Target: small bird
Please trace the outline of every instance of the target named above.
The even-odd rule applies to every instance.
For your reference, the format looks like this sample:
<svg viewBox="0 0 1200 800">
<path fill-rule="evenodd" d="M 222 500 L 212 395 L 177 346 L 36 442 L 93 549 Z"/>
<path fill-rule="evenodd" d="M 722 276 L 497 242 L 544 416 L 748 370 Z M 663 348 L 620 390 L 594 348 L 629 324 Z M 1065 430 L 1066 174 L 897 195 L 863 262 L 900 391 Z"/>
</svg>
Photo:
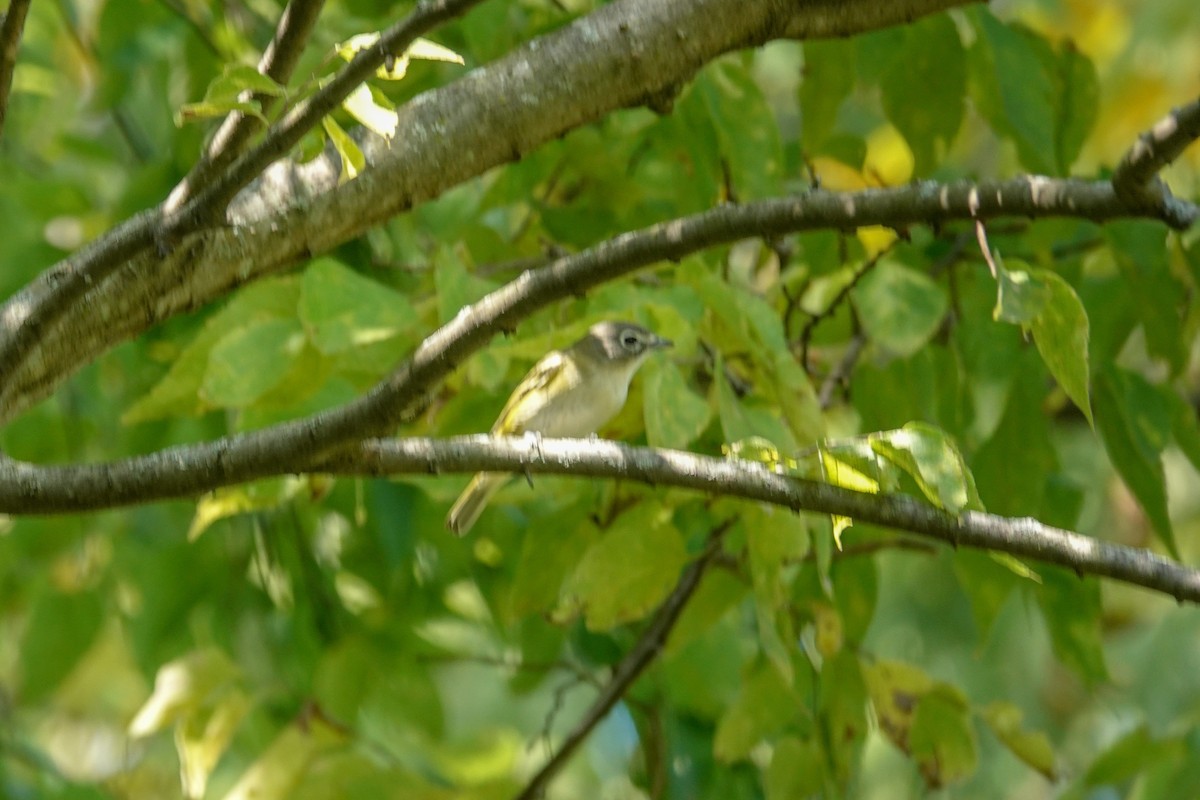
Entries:
<svg viewBox="0 0 1200 800">
<path fill-rule="evenodd" d="M 516 436 L 531 433 L 552 437 L 580 437 L 594 433 L 617 414 L 624 405 L 631 380 L 639 367 L 653 351 L 672 346 L 671 342 L 633 323 L 607 321 L 593 325 L 586 335 L 565 349 L 552 351 L 539 360 L 513 392 L 491 431 L 491 436 Z M 504 473 L 482 472 L 475 475 L 447 514 L 446 525 L 457 536 L 465 535 L 476 521 L 491 497 L 510 477 Z"/>
</svg>

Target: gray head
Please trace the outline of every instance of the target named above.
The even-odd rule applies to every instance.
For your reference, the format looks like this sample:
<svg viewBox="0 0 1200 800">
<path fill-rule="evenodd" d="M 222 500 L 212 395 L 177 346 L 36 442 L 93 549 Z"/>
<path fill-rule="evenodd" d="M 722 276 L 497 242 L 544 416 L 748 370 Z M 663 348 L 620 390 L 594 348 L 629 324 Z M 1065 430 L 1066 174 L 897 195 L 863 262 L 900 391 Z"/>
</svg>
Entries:
<svg viewBox="0 0 1200 800">
<path fill-rule="evenodd" d="M 609 362 L 637 362 L 654 350 L 670 347 L 673 343 L 634 323 L 615 321 L 605 321 L 593 325 L 588 332 L 575 346 L 587 350 L 592 354 Z"/>
</svg>

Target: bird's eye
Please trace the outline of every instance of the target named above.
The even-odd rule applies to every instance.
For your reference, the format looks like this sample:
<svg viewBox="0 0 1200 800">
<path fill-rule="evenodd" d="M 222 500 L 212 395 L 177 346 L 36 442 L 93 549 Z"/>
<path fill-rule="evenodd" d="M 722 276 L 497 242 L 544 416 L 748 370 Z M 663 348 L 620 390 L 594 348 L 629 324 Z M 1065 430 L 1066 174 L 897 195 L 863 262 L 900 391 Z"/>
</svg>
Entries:
<svg viewBox="0 0 1200 800">
<path fill-rule="evenodd" d="M 621 341 L 626 348 L 633 349 L 639 344 L 639 338 L 634 332 L 626 332 L 622 337 Z"/>
</svg>

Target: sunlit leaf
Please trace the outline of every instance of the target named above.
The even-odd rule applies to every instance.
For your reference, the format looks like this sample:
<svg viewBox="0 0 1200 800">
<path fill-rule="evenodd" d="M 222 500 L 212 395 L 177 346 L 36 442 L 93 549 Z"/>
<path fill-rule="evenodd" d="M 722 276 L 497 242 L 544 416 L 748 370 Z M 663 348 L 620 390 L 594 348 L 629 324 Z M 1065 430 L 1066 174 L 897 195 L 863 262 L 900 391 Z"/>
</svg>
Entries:
<svg viewBox="0 0 1200 800">
<path fill-rule="evenodd" d="M 388 140 L 392 139 L 395 134 L 398 123 L 398 115 L 390 105 L 385 103 L 386 98 L 376 96 L 366 84 L 360 84 L 342 101 L 342 107 L 369 130 Z"/>
<path fill-rule="evenodd" d="M 230 742 L 251 705 L 249 697 L 240 689 L 232 688 L 222 694 L 216 702 L 191 711 L 175 726 L 175 742 L 180 761 L 181 783 L 186 797 L 199 798 L 204 796 L 211 773 Z"/>
<path fill-rule="evenodd" d="M 389 80 L 400 80 L 405 77 L 408 64 L 411 59 L 440 61 L 461 64 L 465 63 L 461 56 L 448 48 L 422 38 L 417 38 L 401 55 L 390 58 L 375 71 L 378 78 Z M 347 40 L 336 45 L 335 49 L 338 55 L 346 61 L 350 61 L 361 51 L 374 47 L 381 38 L 379 32 L 369 32 L 356 35 Z"/>
<path fill-rule="evenodd" d="M 365 167 L 365 157 L 358 145 L 332 117 L 326 115 L 322 120 L 322 126 L 328 136 L 340 158 L 341 169 L 339 175 L 339 183 L 344 183 L 355 178 Z"/>
<path fill-rule="evenodd" d="M 238 675 L 238 668 L 224 653 L 215 648 L 204 648 L 163 665 L 156 675 L 153 693 L 140 708 L 128 727 L 129 735 L 136 738 L 147 736 L 176 722 L 192 711 L 208 703 L 213 697 L 232 685 Z"/>
<path fill-rule="evenodd" d="M 297 787 L 322 754 L 330 752 L 342 746 L 347 738 L 345 731 L 339 729 L 320 716 L 313 717 L 287 724 L 252 764 L 244 770 L 237 782 L 223 796 L 225 800 L 282 800 L 293 796 Z"/>
<path fill-rule="evenodd" d="M 912 422 L 897 430 L 872 434 L 870 438 L 871 447 L 911 476 L 931 502 L 954 514 L 968 509 L 984 510 L 973 477 L 956 445 L 944 432 L 926 423 Z"/>
</svg>

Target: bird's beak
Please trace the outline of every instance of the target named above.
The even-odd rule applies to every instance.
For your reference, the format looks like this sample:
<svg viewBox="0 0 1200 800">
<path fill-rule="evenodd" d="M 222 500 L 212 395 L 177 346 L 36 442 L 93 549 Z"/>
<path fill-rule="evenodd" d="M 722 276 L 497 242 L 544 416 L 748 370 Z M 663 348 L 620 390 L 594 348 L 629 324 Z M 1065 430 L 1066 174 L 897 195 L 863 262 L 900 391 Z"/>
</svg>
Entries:
<svg viewBox="0 0 1200 800">
<path fill-rule="evenodd" d="M 665 349 L 673 347 L 673 341 L 665 338 L 656 336 L 652 344 L 652 349 Z"/>
</svg>

